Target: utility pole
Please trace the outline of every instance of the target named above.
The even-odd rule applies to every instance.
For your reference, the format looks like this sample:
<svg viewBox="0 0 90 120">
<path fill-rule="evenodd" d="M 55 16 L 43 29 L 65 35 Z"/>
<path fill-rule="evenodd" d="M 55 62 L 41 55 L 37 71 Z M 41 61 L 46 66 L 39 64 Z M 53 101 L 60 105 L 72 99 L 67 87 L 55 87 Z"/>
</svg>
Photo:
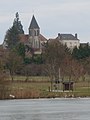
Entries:
<svg viewBox="0 0 90 120">
<path fill-rule="evenodd" d="M 60 66 L 59 69 L 59 77 L 58 86 L 61 90 L 61 77 L 60 70 Z"/>
</svg>

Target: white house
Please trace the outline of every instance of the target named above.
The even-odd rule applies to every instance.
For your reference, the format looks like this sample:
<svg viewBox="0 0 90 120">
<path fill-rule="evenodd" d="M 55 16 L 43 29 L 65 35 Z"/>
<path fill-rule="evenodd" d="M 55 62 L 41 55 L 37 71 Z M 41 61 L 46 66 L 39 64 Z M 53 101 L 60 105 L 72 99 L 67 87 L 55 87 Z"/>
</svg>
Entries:
<svg viewBox="0 0 90 120">
<path fill-rule="evenodd" d="M 57 39 L 64 45 L 65 45 L 72 50 L 75 46 L 76 47 L 79 48 L 80 44 L 80 40 L 77 38 L 77 34 L 75 34 L 75 36 L 71 34 L 62 34 L 58 33 L 58 37 L 55 39 Z"/>
</svg>

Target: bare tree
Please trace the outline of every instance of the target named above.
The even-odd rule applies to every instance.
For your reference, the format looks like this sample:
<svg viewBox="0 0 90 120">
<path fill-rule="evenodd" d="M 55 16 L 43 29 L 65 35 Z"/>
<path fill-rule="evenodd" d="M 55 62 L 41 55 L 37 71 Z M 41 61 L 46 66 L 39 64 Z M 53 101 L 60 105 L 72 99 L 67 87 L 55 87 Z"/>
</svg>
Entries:
<svg viewBox="0 0 90 120">
<path fill-rule="evenodd" d="M 7 61 L 6 66 L 7 64 L 7 69 L 9 70 L 12 81 L 13 81 L 14 76 L 18 69 L 22 67 L 23 62 L 22 57 L 20 57 L 17 53 L 13 51 L 9 51 L 9 52 L 7 56 Z"/>
<path fill-rule="evenodd" d="M 60 81 L 58 81 L 59 79 L 59 70 L 61 67 L 66 54 L 67 53 L 69 52 L 66 52 L 66 48 L 67 50 L 66 46 L 64 46 L 57 40 L 53 41 L 52 41 L 48 43 L 45 50 L 43 54 L 44 54 L 45 63 L 46 67 L 46 70 L 49 76 L 50 76 L 51 82 L 51 90 L 52 88 L 52 84 L 54 80 L 56 84 L 57 83 Z"/>
<path fill-rule="evenodd" d="M 0 99 L 4 99 L 7 98 L 8 94 L 8 89 L 9 85 L 8 87 L 9 83 L 9 78 L 8 80 L 9 75 L 6 69 L 5 70 L 6 58 L 5 60 L 6 56 L 6 51 L 2 49 L 4 48 L 0 47 Z"/>
</svg>

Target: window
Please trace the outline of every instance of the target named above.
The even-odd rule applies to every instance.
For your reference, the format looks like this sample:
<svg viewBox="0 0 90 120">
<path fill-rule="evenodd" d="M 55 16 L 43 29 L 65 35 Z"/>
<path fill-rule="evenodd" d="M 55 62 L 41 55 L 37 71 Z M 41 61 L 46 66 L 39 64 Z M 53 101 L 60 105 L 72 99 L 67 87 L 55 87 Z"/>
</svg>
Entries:
<svg viewBox="0 0 90 120">
<path fill-rule="evenodd" d="M 39 35 L 39 30 L 37 30 L 37 35 Z"/>
</svg>

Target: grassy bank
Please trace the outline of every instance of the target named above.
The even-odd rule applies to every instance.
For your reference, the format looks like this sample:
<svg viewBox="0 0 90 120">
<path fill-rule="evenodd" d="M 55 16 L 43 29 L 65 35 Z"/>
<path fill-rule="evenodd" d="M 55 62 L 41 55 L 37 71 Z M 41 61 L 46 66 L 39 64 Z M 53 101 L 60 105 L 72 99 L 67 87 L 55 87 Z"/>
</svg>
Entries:
<svg viewBox="0 0 90 120">
<path fill-rule="evenodd" d="M 72 91 L 58 91 L 60 92 L 53 91 L 53 92 L 49 89 L 51 85 L 49 78 L 50 77 L 29 77 L 28 81 L 26 83 L 25 78 L 26 77 L 19 76 L 19 77 L 17 76 L 15 77 L 13 82 L 10 82 L 10 83 L 6 92 L 4 96 L 6 98 L 12 99 L 10 98 L 13 98 L 9 96 L 11 95 L 15 96 L 16 99 L 21 99 L 25 98 L 23 99 L 38 98 L 48 98 L 63 97 L 90 97 L 90 87 L 89 82 L 86 81 L 82 82 L 81 81 L 76 83 L 74 83 L 74 90 Z"/>
</svg>

